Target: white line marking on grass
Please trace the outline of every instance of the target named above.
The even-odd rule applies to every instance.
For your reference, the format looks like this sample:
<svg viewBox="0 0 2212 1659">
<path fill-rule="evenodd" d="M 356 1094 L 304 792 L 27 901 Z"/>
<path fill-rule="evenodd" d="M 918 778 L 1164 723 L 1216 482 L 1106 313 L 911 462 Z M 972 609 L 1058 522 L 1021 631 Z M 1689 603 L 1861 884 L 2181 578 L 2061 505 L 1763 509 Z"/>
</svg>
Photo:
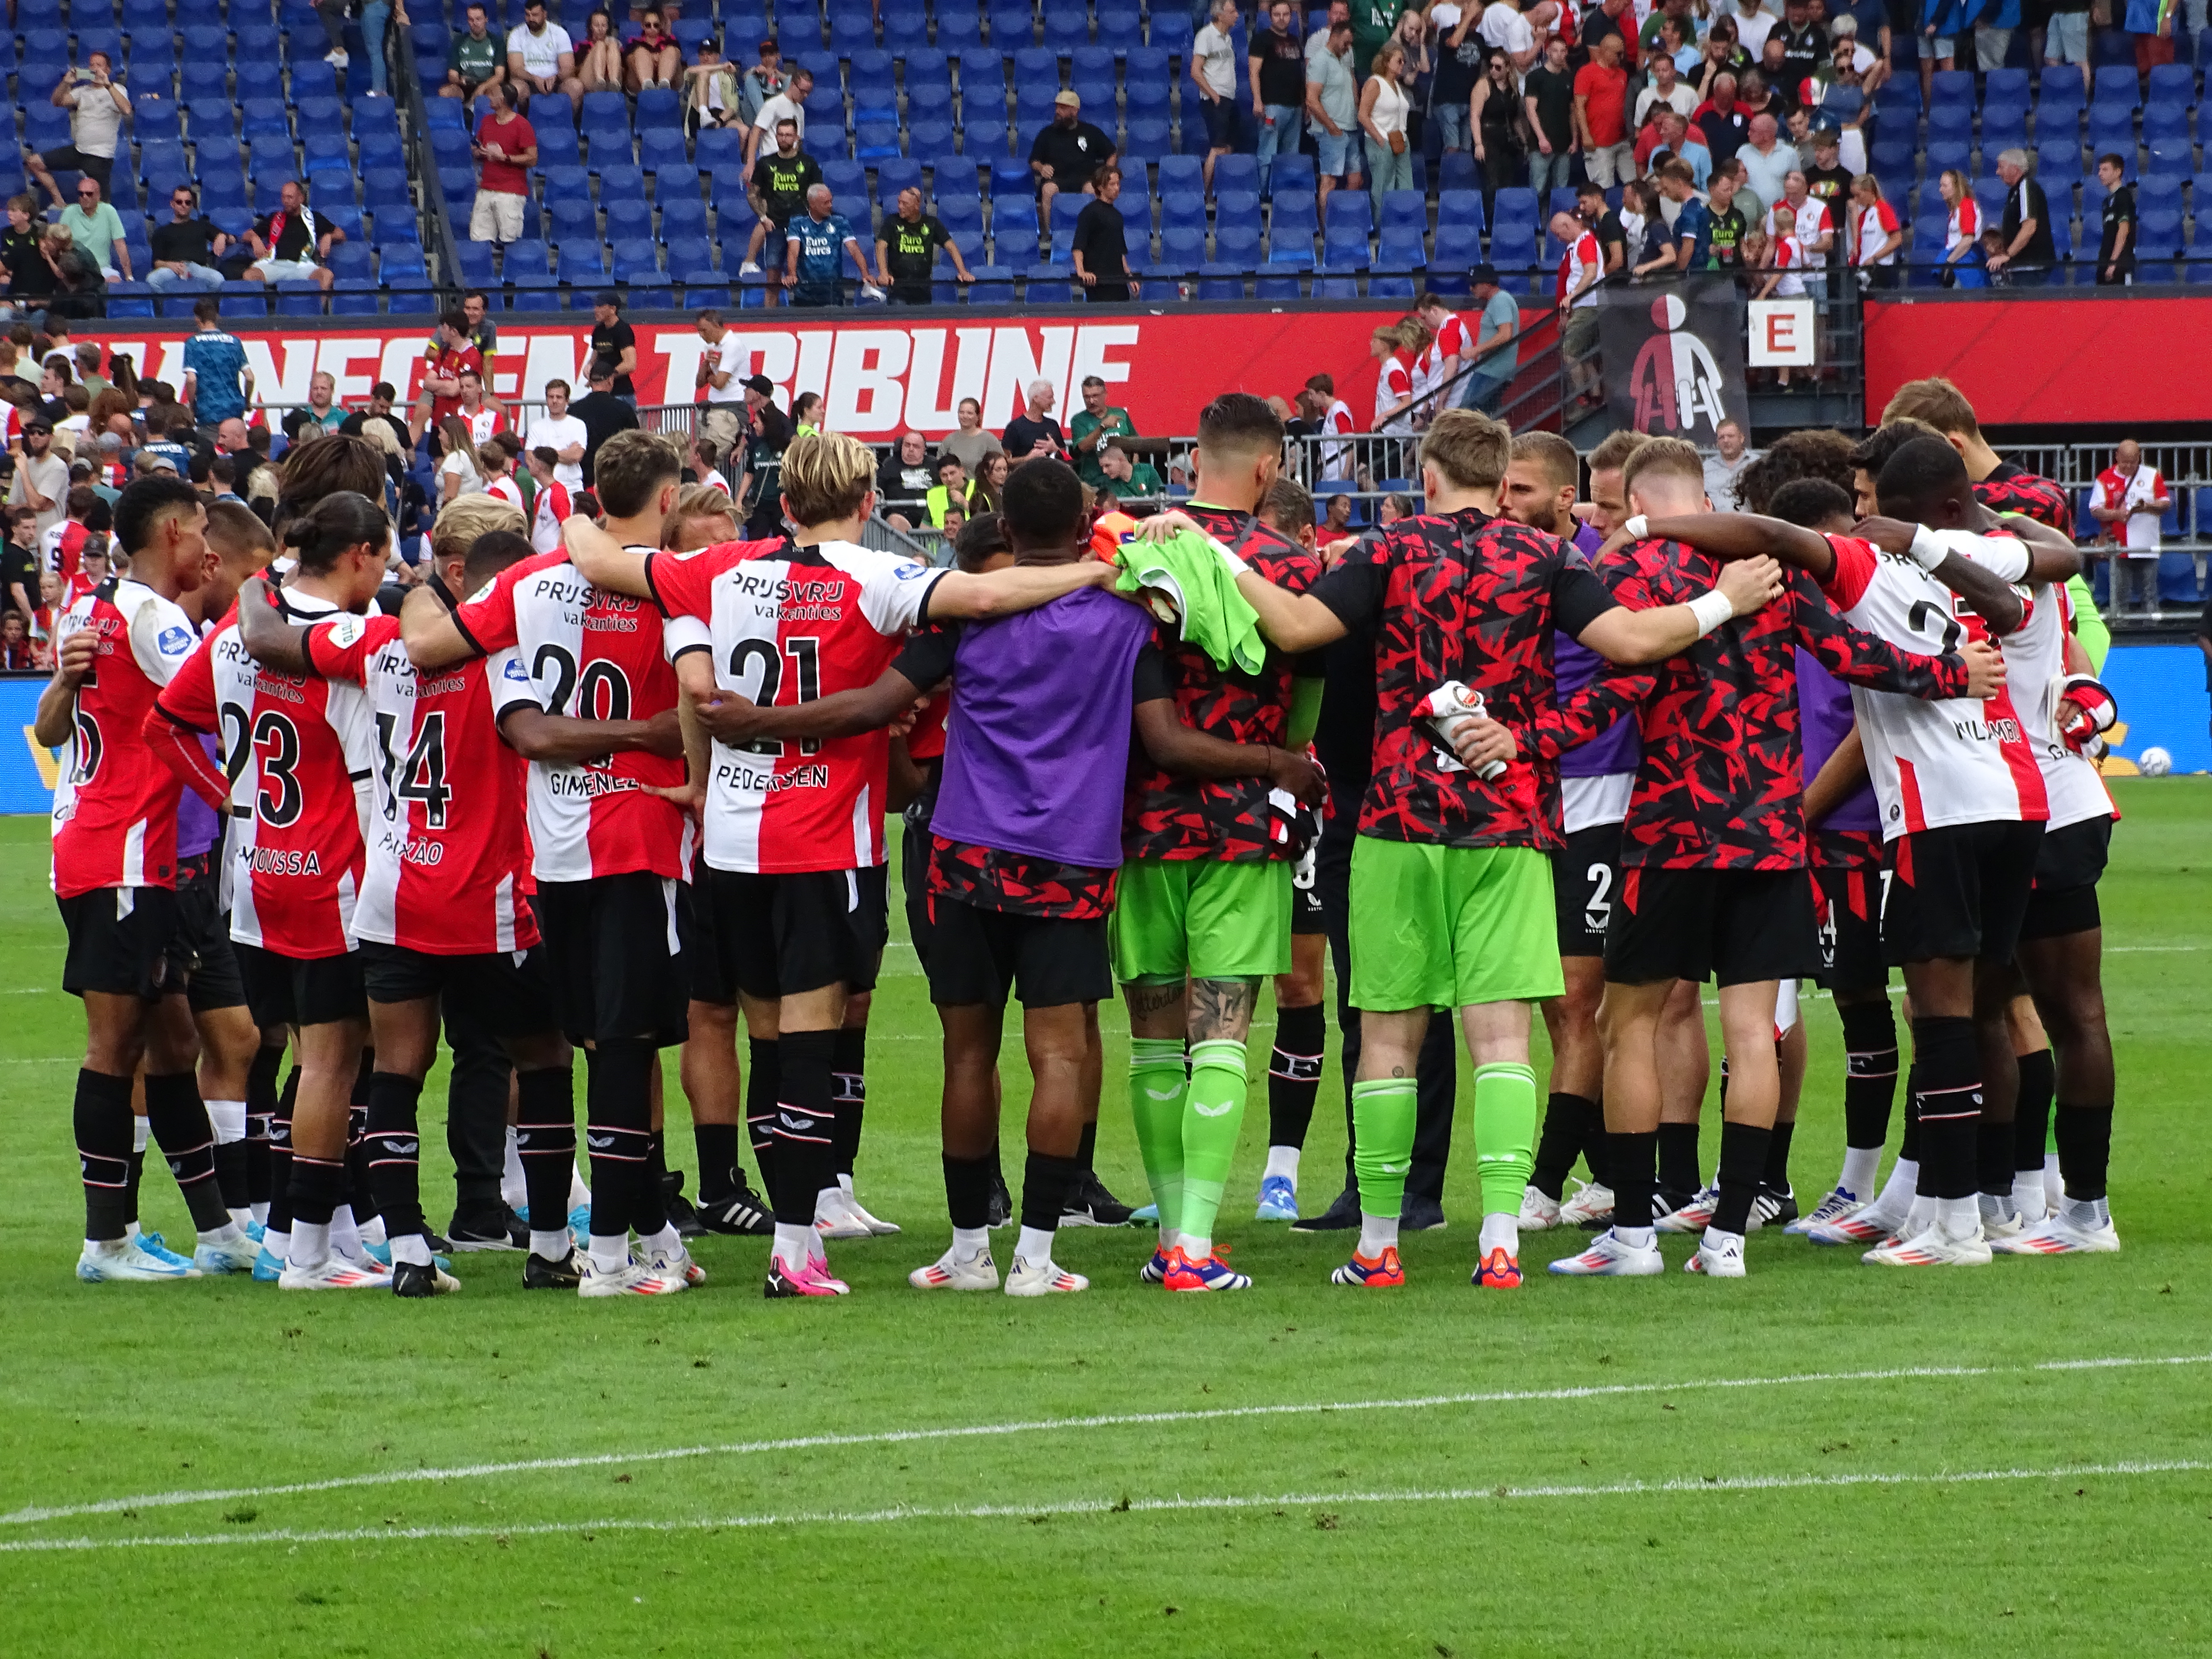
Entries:
<svg viewBox="0 0 2212 1659">
<path fill-rule="evenodd" d="M 1577 1401 L 1662 1394 L 1929 1378 L 1972 1378 L 2071 1369 L 2212 1365 L 2212 1354 L 2159 1357 L 2112 1357 L 2012 1366 L 1905 1367 L 1748 1377 L 1473 1392 L 1363 1401 L 1267 1404 L 810 1436 L 371 1473 L 266 1486 L 185 1490 L 46 1506 L 30 1506 L 0 1515 L 0 1525 L 21 1526 L 72 1517 L 246 1498 L 265 1498 L 346 1490 L 808 1449 L 896 1444 L 1122 1427 L 1340 1413 L 1413 1411 L 1469 1405 Z"/>
<path fill-rule="evenodd" d="M 2202 945 L 2158 945 L 2104 946 L 2106 954 L 2122 953 L 2196 953 L 2209 948 Z"/>
<path fill-rule="evenodd" d="M 965 1520 L 1243 1510 L 1338 1506 L 1571 1499 L 1627 1495 L 1645 1496 L 2063 1480 L 2108 1476 L 2142 1476 L 2212 1469 L 2212 1463 L 2197 1459 L 2065 1465 L 2048 1468 L 1681 1478 L 1655 1481 L 1328 1492 L 1066 1500 L 1029 1504 L 902 1505 L 867 1510 L 799 1511 L 680 1519 L 617 1518 L 572 1522 L 507 1525 L 465 1523 L 313 1529 L 275 1528 L 214 1534 L 152 1534 L 111 1539 L 78 1537 L 0 1541 L 0 1553 L 73 1553 L 132 1549 L 404 1540 L 440 1540 L 626 1532 L 663 1534 L 819 1525 L 865 1525 L 920 1520 Z"/>
</svg>

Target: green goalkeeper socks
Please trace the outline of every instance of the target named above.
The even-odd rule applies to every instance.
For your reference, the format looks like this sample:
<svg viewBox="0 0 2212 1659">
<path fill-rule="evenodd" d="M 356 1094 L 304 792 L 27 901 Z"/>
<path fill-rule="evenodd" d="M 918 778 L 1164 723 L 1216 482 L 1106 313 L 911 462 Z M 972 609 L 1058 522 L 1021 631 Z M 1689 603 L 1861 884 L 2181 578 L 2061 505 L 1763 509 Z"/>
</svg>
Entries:
<svg viewBox="0 0 2212 1659">
<path fill-rule="evenodd" d="M 1536 1128 L 1536 1085 L 1534 1070 L 1526 1064 L 1496 1062 L 1475 1066 L 1473 1127 L 1476 1144 L 1483 1213 L 1518 1214 L 1533 1166 L 1532 1147 Z"/>
<path fill-rule="evenodd" d="M 1177 1231 L 1188 1250 L 1195 1243 L 1199 1255 L 1209 1254 L 1213 1226 L 1222 1200 L 1241 1127 L 1247 1090 L 1247 1049 L 1243 1042 L 1209 1038 L 1192 1044 L 1190 1081 L 1181 1122 L 1184 1176 Z"/>
<path fill-rule="evenodd" d="M 1406 1078 L 1356 1081 L 1352 1091 L 1355 1138 L 1353 1161 L 1362 1213 L 1395 1219 L 1400 1216 L 1416 1128 L 1417 1092 L 1415 1079 Z"/>
<path fill-rule="evenodd" d="M 1182 1116 L 1188 1085 L 1182 1040 L 1135 1037 L 1131 1042 L 1128 1097 L 1141 1160 L 1158 1211 L 1164 1246 L 1172 1243 L 1179 1229 L 1184 1181 Z"/>
</svg>

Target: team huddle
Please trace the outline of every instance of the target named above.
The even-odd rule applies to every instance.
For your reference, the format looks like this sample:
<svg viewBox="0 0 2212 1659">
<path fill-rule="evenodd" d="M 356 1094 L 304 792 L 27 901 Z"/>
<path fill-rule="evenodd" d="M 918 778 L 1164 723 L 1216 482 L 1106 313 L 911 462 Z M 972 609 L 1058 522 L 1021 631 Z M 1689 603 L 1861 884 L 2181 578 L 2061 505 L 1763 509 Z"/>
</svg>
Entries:
<svg viewBox="0 0 2212 1659">
<path fill-rule="evenodd" d="M 1257 1219 L 1358 1234 L 1335 1284 L 1402 1285 L 1400 1227 L 1428 1225 L 1449 1138 L 1455 1018 L 1473 1066 L 1480 1287 L 1519 1286 L 1522 1233 L 1579 1224 L 1596 1237 L 1555 1274 L 1658 1273 L 1658 1231 L 1697 1235 L 1690 1272 L 1741 1277 L 1747 1234 L 1772 1225 L 1900 1267 L 2119 1248 L 2105 1199 L 2113 1097 L 2096 891 L 2115 812 L 2093 763 L 2116 716 L 2063 489 L 2002 463 L 1947 381 L 1905 387 L 1869 438 L 1793 433 L 1742 472 L 1737 512 L 1713 512 L 1691 446 L 1618 434 L 1583 461 L 1565 440 L 1451 410 L 1420 440 L 1423 513 L 1326 546 L 1266 402 L 1226 392 L 1200 415 L 1190 501 L 1132 524 L 1054 459 L 1023 463 L 941 570 L 864 546 L 877 462 L 853 439 L 807 433 L 782 458 L 783 534 L 742 541 L 726 494 L 684 483 L 678 447 L 641 430 L 611 437 L 596 459 L 600 519 L 572 518 L 542 553 L 504 501 L 465 496 L 437 518 L 427 580 L 390 615 L 376 606 L 393 541 L 374 450 L 341 434 L 292 451 L 274 526 L 170 478 L 134 482 L 114 507 L 114 569 L 68 609 L 35 735 L 69 750 L 53 805 L 53 881 L 89 1036 L 75 1101 L 88 1282 L 246 1273 L 287 1288 L 452 1292 L 449 1249 L 515 1250 L 526 1286 L 594 1296 L 677 1294 L 705 1280 L 684 1240 L 707 1231 L 768 1237 L 768 1297 L 842 1296 L 828 1243 L 896 1231 L 858 1199 L 869 1002 L 890 938 L 886 812 L 902 812 L 903 908 L 943 1031 L 943 1167 L 951 1243 L 911 1284 L 1035 1297 L 1088 1288 L 1053 1258 L 1061 1224 L 1127 1220 L 1092 1168 L 1105 1078 L 1097 1007 L 1121 988 L 1131 1028 L 1126 1095 L 1158 1232 L 1139 1276 L 1173 1291 L 1243 1289 L 1217 1239 L 1246 1109 L 1254 1018 L 1271 979 L 1276 1010 Z M 1799 987 L 1833 995 L 1848 1049 L 1841 1174 L 1802 1215 L 1787 1171 L 1807 1059 Z M 1322 1077 L 1329 955 L 1335 957 L 1350 1144 L 1344 1194 L 1322 1214 L 1301 1212 L 1298 1166 Z M 450 1134 L 465 1209 L 441 1237 L 423 1211 L 419 1101 L 442 1035 L 453 1054 Z M 1010 1000 L 1032 1079 L 1018 1203 L 1002 1171 L 1000 1067 Z M 147 1147 L 167 1159 L 198 1235 L 188 1256 L 137 1224 Z M 696 1204 L 667 1167 L 659 1051 L 677 1046 L 699 1156 Z M 1718 1167 L 1698 1170 L 1710 981 L 1724 1040 Z M 1902 1071 L 1904 1146 L 1875 1190 Z M 1902 1067 L 1889 969 L 1902 969 L 1911 1048 Z M 1551 1036 L 1547 1099 L 1530 1061 L 1537 1013 Z M 990 1232 L 1019 1222 L 1002 1277 Z"/>
</svg>

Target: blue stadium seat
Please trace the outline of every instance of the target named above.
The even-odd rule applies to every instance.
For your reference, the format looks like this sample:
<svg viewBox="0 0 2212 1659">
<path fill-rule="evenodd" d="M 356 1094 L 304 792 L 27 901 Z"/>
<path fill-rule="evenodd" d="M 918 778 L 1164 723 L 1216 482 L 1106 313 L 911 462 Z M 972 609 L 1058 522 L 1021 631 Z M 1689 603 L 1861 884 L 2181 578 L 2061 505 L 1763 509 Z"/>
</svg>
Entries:
<svg viewBox="0 0 2212 1659">
<path fill-rule="evenodd" d="M 949 52 L 963 50 L 981 45 L 982 27 L 981 9 L 974 0 L 945 0 L 933 7 L 935 46 Z"/>
<path fill-rule="evenodd" d="M 1215 165 L 1214 186 L 1216 192 L 1233 191 L 1248 191 L 1256 194 L 1260 187 L 1256 157 L 1248 154 L 1231 153 L 1218 159 Z"/>
<path fill-rule="evenodd" d="M 1249 227 L 1255 231 L 1261 227 L 1260 199 L 1256 191 L 1233 189 L 1219 189 L 1216 198 L 1216 229 L 1231 226 Z M 1219 173 L 1217 168 L 1217 186 L 1219 182 Z"/>
<path fill-rule="evenodd" d="M 1087 6 L 1079 0 L 1048 0 L 1043 9 L 1043 36 L 1046 46 L 1064 56 L 1087 46 L 1091 31 Z"/>
<path fill-rule="evenodd" d="M 1440 229 L 1447 225 L 1465 226 L 1480 231 L 1485 223 L 1481 192 L 1470 189 L 1449 189 L 1439 191 L 1437 208 L 1437 223 Z"/>
<path fill-rule="evenodd" d="M 1034 15 L 1029 0 L 992 0 L 988 9 L 992 46 L 1010 55 L 1018 49 L 1031 46 L 1034 40 Z"/>
<path fill-rule="evenodd" d="M 681 127 L 648 129 L 641 135 L 638 164 L 647 173 L 684 174 L 696 177 Z"/>
<path fill-rule="evenodd" d="M 2141 90 L 2134 68 L 2105 67 L 2096 70 L 2091 102 L 2093 109 L 2098 106 L 2118 107 L 2132 110 L 2141 102 Z"/>
</svg>

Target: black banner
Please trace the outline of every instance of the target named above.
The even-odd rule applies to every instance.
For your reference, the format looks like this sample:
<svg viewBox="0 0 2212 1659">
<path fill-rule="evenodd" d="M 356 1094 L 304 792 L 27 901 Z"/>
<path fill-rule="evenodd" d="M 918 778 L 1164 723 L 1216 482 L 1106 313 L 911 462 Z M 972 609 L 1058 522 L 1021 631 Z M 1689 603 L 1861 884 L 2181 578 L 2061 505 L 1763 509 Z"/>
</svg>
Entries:
<svg viewBox="0 0 2212 1659">
<path fill-rule="evenodd" d="M 1601 292 L 1601 335 L 1604 386 L 1610 410 L 1618 425 L 1641 433 L 1680 438 L 1705 448 L 1715 446 L 1718 423 L 1732 419 L 1747 432 L 1750 425 L 1745 366 L 1746 307 L 1742 293 L 1733 276 L 1716 273 L 1672 280 L 1657 286 L 1607 288 Z"/>
</svg>

